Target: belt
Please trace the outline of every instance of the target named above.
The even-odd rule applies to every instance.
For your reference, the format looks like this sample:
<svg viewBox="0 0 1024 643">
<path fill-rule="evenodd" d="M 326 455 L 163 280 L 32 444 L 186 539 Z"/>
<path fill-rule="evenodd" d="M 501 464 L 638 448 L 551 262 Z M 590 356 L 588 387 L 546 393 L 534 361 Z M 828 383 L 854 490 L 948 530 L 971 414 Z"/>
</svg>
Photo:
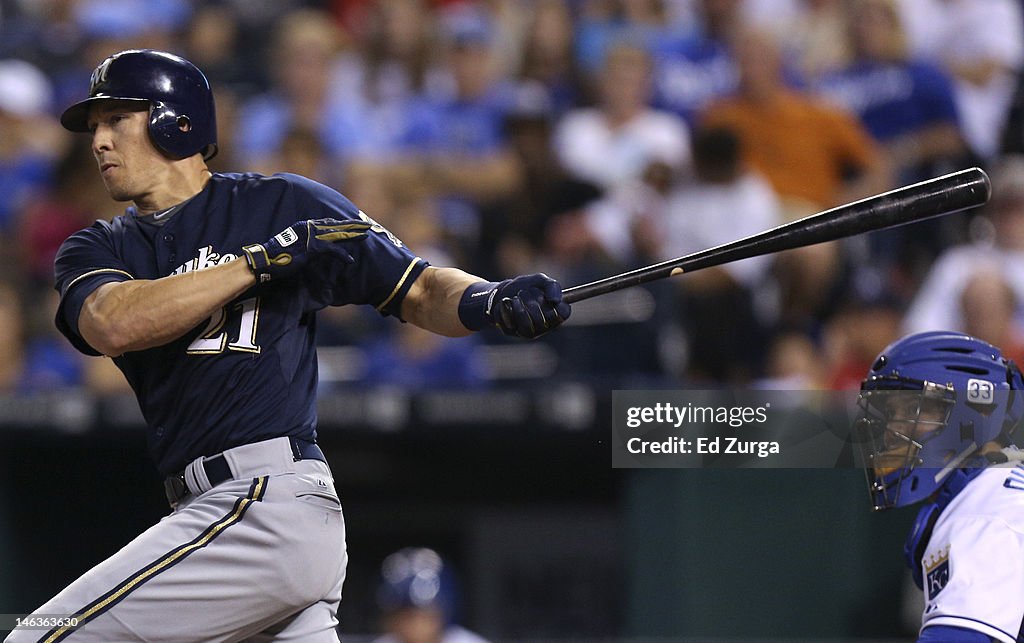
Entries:
<svg viewBox="0 0 1024 643">
<path fill-rule="evenodd" d="M 212 488 L 233 478 L 229 463 L 222 453 L 204 459 L 202 465 Z M 184 470 L 166 477 L 164 481 L 164 489 L 169 505 L 173 508 L 192 493 L 185 482 L 185 474 Z M 292 454 L 295 461 L 312 459 L 326 462 L 326 458 L 318 445 L 315 442 L 289 437 Z"/>
</svg>

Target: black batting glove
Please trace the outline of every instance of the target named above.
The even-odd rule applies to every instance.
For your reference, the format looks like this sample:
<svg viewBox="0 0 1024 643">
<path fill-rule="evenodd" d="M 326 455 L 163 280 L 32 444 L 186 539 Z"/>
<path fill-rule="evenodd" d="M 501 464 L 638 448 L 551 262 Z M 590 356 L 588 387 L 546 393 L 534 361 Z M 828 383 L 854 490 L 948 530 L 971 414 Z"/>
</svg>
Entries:
<svg viewBox="0 0 1024 643">
<path fill-rule="evenodd" d="M 562 324 L 571 314 L 571 306 L 562 300 L 561 288 L 558 282 L 543 274 L 538 273 L 508 279 L 501 282 L 479 282 L 468 287 L 462 296 L 459 307 L 460 319 L 465 327 L 473 331 L 492 326 L 496 327 L 505 334 L 530 339 L 538 337 Z"/>
<path fill-rule="evenodd" d="M 354 263 L 354 257 L 346 246 L 350 243 L 365 239 L 372 224 L 364 221 L 348 220 L 344 221 L 327 218 L 297 222 L 263 244 L 254 244 L 243 247 L 242 251 L 249 266 L 260 283 L 287 278 L 297 273 L 313 259 L 317 257 L 334 256 L 348 263 Z"/>
</svg>

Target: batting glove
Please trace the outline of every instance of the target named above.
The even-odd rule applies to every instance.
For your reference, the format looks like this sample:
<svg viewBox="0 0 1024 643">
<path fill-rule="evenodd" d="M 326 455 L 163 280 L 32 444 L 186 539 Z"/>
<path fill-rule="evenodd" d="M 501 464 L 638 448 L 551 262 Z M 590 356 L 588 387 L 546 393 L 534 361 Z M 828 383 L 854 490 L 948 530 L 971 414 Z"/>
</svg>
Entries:
<svg viewBox="0 0 1024 643">
<path fill-rule="evenodd" d="M 459 307 L 459 319 L 467 329 L 476 331 L 494 325 L 505 334 L 531 339 L 538 337 L 560 325 L 570 317 L 571 306 L 562 300 L 561 288 L 558 282 L 543 274 L 538 273 L 508 279 L 501 282 L 478 282 L 468 287 L 462 296 Z"/>
<path fill-rule="evenodd" d="M 316 256 L 335 256 L 348 263 L 354 262 L 354 258 L 345 246 L 347 242 L 365 239 L 372 224 L 367 222 L 349 220 L 343 221 L 327 218 L 297 222 L 263 244 L 254 244 L 243 247 L 242 251 L 249 266 L 260 283 L 286 278 L 297 273 Z"/>
</svg>

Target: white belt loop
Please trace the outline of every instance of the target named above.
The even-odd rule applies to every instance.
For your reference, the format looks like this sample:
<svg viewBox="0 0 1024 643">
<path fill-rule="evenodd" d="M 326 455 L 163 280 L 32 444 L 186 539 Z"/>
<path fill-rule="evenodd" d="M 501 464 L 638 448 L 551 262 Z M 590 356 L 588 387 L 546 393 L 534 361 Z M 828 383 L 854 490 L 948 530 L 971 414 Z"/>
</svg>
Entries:
<svg viewBox="0 0 1024 643">
<path fill-rule="evenodd" d="M 295 471 L 295 462 L 292 452 L 290 439 L 286 437 L 280 437 L 272 439 L 244 445 L 227 450 L 222 454 L 226 460 L 232 474 L 235 479 L 271 473 L 290 473 Z"/>
<path fill-rule="evenodd" d="M 189 490 L 195 495 L 199 495 L 211 489 L 212 487 L 207 476 L 205 468 L 202 465 L 204 458 L 200 457 L 194 460 L 187 465 L 184 472 L 185 482 Z"/>
</svg>

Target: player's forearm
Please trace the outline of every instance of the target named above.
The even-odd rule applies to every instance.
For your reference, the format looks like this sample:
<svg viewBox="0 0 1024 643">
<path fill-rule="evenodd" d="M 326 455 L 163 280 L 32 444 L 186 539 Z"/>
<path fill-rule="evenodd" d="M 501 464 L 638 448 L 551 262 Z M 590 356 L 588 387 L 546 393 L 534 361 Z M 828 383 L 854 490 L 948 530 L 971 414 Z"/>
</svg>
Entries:
<svg viewBox="0 0 1024 643">
<path fill-rule="evenodd" d="M 471 331 L 464 326 L 459 317 L 458 310 L 460 299 L 468 286 L 483 280 L 456 268 L 428 267 L 412 285 L 402 304 L 401 314 L 404 320 L 417 326 L 438 334 L 453 337 L 468 335 Z"/>
<path fill-rule="evenodd" d="M 255 278 L 244 261 L 233 261 L 219 266 L 153 280 L 136 280 L 103 285 L 86 299 L 79 320 L 79 332 L 89 344 L 102 353 L 113 356 L 163 345 L 180 337 L 207 318 L 215 311 L 255 284 Z"/>
</svg>

